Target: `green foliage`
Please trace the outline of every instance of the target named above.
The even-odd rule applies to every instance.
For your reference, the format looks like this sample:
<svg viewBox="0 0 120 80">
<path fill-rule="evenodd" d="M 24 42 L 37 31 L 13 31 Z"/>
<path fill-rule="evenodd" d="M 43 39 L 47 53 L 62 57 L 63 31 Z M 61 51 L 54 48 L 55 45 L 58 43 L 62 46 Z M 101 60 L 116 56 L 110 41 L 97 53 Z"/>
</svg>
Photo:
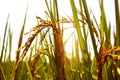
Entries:
<svg viewBox="0 0 120 80">
<path fill-rule="evenodd" d="M 79 0 L 79 5 L 80 9 L 77 9 L 74 0 L 70 0 L 71 8 L 73 15 L 73 19 L 63 21 L 60 19 L 57 0 L 45 0 L 47 10 L 46 12 L 47 18 L 46 20 L 40 18 L 40 17 L 36 16 L 36 18 L 38 22 L 37 26 L 34 27 L 27 33 L 26 34 L 30 33 L 31 35 L 30 36 L 23 47 L 22 46 L 22 40 L 24 37 L 24 30 L 26 22 L 27 16 L 27 9 L 25 16 L 23 26 L 22 26 L 18 45 L 18 49 L 16 53 L 16 60 L 12 61 L 11 59 L 12 43 L 13 35 L 9 27 L 9 14 L 8 16 L 4 32 L 4 37 L 0 40 L 2 40 L 2 43 L 0 57 L 0 80 L 60 80 L 58 79 L 63 80 L 65 79 L 61 76 L 60 65 L 61 67 L 59 60 L 63 60 L 64 58 L 64 67 L 62 64 L 62 71 L 63 69 L 65 73 L 64 75 L 66 80 L 120 80 L 120 54 L 119 56 L 120 50 L 120 20 L 119 5 L 118 0 L 115 0 L 115 5 L 116 27 L 116 31 L 112 32 L 110 22 L 108 25 L 107 21 L 104 8 L 104 2 L 103 0 L 99 0 L 99 5 L 101 14 L 100 18 L 100 22 L 97 22 L 96 18 L 93 12 L 91 16 L 87 5 L 86 0 Z M 77 33 L 74 37 L 71 55 L 72 55 L 70 59 L 66 55 L 58 57 L 59 52 L 64 54 L 62 39 L 64 38 L 60 36 L 63 35 L 64 26 L 63 25 L 62 29 L 60 25 L 65 23 L 67 22 L 71 22 L 70 24 L 73 26 Z M 111 35 L 114 34 L 114 39 L 113 37 L 114 44 L 112 44 L 111 39 Z M 94 50 L 89 50 L 89 46 L 90 42 L 93 49 Z M 95 53 L 93 59 L 91 59 L 91 53 Z M 27 57 L 27 50 L 29 55 Z M 61 44 L 60 44 L 56 42 L 61 42 Z M 29 47 L 31 49 L 28 51 Z M 23 54 L 22 52 L 21 48 L 22 50 L 23 48 Z M 20 56 L 20 52 L 22 53 Z M 89 43 L 88 41 L 89 38 Z"/>
</svg>

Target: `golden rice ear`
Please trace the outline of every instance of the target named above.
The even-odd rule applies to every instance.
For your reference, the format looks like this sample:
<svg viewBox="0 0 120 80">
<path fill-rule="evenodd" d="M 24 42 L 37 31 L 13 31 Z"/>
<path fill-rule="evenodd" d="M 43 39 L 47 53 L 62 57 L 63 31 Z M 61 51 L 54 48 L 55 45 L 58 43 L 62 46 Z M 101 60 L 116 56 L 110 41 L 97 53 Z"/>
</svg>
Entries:
<svg viewBox="0 0 120 80">
<path fill-rule="evenodd" d="M 45 28 L 47 28 L 43 26 L 43 27 L 40 28 L 35 31 L 28 39 L 23 47 L 24 47 L 24 49 L 20 57 L 19 58 L 19 59 L 16 64 L 15 69 L 16 70 L 25 56 L 27 52 L 30 47 L 30 46 L 32 43 L 34 39 L 38 34 L 40 31 L 41 33 L 41 29 L 42 30 Z"/>
</svg>

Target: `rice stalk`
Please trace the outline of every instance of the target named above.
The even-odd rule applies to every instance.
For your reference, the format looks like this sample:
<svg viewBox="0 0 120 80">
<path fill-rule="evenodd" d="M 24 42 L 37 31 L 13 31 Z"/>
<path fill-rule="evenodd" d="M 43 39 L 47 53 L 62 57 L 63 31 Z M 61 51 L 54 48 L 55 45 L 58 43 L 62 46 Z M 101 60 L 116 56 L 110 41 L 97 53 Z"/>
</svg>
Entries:
<svg viewBox="0 0 120 80">
<path fill-rule="evenodd" d="M 10 27 L 8 32 L 9 36 L 9 51 L 8 60 L 10 61 L 11 60 L 11 56 L 12 46 L 12 36 L 13 38 L 12 34 L 13 35 L 10 29 Z"/>
<path fill-rule="evenodd" d="M 82 1 L 84 8 L 87 20 L 88 24 L 88 28 L 89 28 L 92 41 L 93 46 L 96 59 L 97 61 L 98 57 L 97 52 L 98 54 L 97 49 L 95 38 L 93 33 L 92 26 L 89 13 L 87 5 L 86 0 L 82 0 Z"/>
<path fill-rule="evenodd" d="M 1 63 L 0 66 L 0 76 L 1 78 L 0 79 L 4 78 L 2 79 L 6 80 L 6 76 L 5 76 Z"/>
<path fill-rule="evenodd" d="M 21 47 L 23 38 L 24 30 L 26 21 L 27 15 L 27 10 L 29 9 L 26 9 L 26 13 L 25 14 L 23 26 L 22 26 L 19 38 L 18 47 L 18 49 Z M 18 61 L 20 53 L 21 52 L 17 50 L 16 53 L 16 63 Z"/>
<path fill-rule="evenodd" d="M 63 40 L 63 33 L 62 35 L 59 23 L 55 23 L 59 21 L 58 7 L 57 2 L 56 0 L 53 0 L 53 7 L 52 5 L 48 6 L 48 4 L 47 0 L 45 0 L 46 2 L 46 6 L 47 6 L 51 21 L 52 25 L 51 28 L 52 26 L 54 38 L 55 48 L 55 59 L 57 72 L 56 75 L 57 76 L 55 80 L 65 80 L 65 76 L 64 63 L 64 56 L 65 52 L 64 51 L 64 46 L 62 38 Z M 52 10 L 53 8 L 53 12 Z"/>
<path fill-rule="evenodd" d="M 21 29 L 20 35 L 18 43 L 18 49 L 21 47 L 23 38 L 24 30 L 27 16 L 27 10 L 29 9 L 26 9 L 26 11 L 23 25 Z M 20 50 L 17 50 L 16 53 L 16 61 L 13 67 L 12 73 L 12 77 L 11 80 L 15 80 L 14 79 L 17 73 L 17 69 L 15 69 L 15 65 L 17 64 L 19 58 L 20 52 Z"/>
<path fill-rule="evenodd" d="M 119 8 L 119 4 L 118 0 L 116 0 L 114 1 L 115 7 L 115 14 L 116 18 L 115 16 L 116 20 L 116 46 L 120 46 L 120 34 L 119 36 L 120 32 L 120 26 L 119 28 L 120 24 L 120 17 Z"/>
<path fill-rule="evenodd" d="M 85 68 L 84 69 L 84 70 L 87 74 L 86 73 L 84 78 L 88 79 L 92 79 L 92 75 L 91 74 L 90 69 L 91 65 L 90 67 L 90 62 L 89 57 L 88 50 L 86 42 L 86 39 L 85 41 L 86 37 L 85 38 L 85 40 L 82 34 L 82 31 L 79 21 L 76 8 L 75 4 L 73 0 L 70 0 L 72 10 L 73 14 L 75 27 L 77 34 L 78 38 L 81 51 L 83 60 L 83 64 Z M 83 18 L 84 15 L 81 14 Z M 87 20 L 85 19 L 87 18 L 83 19 L 83 20 Z M 83 35 L 85 36 L 86 36 L 87 35 Z"/>
<path fill-rule="evenodd" d="M 33 80 L 32 77 L 31 71 L 28 64 L 28 60 L 26 60 L 26 64 L 29 76 L 30 76 L 30 80 Z"/>
<path fill-rule="evenodd" d="M 7 29 L 9 20 L 9 13 L 8 15 L 5 27 L 3 40 L 2 48 L 0 58 L 0 63 L 2 63 L 2 60 L 4 51 L 6 38 Z"/>
</svg>

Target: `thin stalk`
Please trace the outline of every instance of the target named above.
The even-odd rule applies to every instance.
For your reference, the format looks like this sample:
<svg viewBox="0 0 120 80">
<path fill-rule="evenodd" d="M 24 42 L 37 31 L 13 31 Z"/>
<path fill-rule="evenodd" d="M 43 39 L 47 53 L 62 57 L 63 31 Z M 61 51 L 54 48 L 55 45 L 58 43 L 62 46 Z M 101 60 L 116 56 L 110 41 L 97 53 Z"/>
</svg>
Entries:
<svg viewBox="0 0 120 80">
<path fill-rule="evenodd" d="M 51 21 L 52 25 L 51 28 L 52 26 L 54 39 L 55 49 L 55 58 L 56 66 L 55 64 L 56 68 L 56 79 L 54 80 L 65 80 L 65 76 L 64 65 L 64 53 L 65 55 L 63 40 L 63 34 L 61 32 L 59 23 L 56 22 L 59 21 L 58 7 L 57 0 L 53 0 L 53 13 L 50 11 L 49 10 L 51 10 L 49 5 L 48 7 L 48 5 L 47 0 L 45 0 L 46 2 L 46 6 L 47 6 L 50 16 Z"/>
<path fill-rule="evenodd" d="M 4 35 L 2 47 L 0 58 L 0 63 L 2 63 L 3 54 L 5 45 L 6 37 L 7 30 L 9 18 L 9 13 L 8 15 L 5 28 L 4 33 Z"/>
<path fill-rule="evenodd" d="M 24 19 L 23 25 L 21 29 L 19 40 L 18 45 L 18 49 L 21 47 L 23 38 L 24 30 L 27 16 L 27 13 L 28 7 L 27 7 Z M 20 51 L 21 50 L 18 51 L 17 49 L 16 54 L 16 61 L 13 67 L 12 73 L 11 80 L 14 80 L 17 74 L 17 70 L 19 69 L 15 69 L 15 67 L 19 59 Z"/>
<path fill-rule="evenodd" d="M 74 22 L 77 33 L 80 46 L 83 58 L 84 62 L 83 60 L 85 67 L 85 71 L 87 74 L 86 75 L 86 79 L 92 79 L 92 76 L 90 70 L 90 66 L 88 53 L 87 46 L 84 39 L 82 35 L 82 31 L 80 27 L 81 27 L 79 22 L 76 9 L 75 5 L 74 0 L 70 0 L 72 10 L 74 19 Z"/>
<path fill-rule="evenodd" d="M 18 45 L 18 49 L 21 47 L 23 38 L 24 30 L 26 21 L 27 15 L 27 13 L 28 7 L 27 7 L 24 19 L 24 21 L 23 25 L 21 29 L 19 40 Z M 16 63 L 18 61 L 20 53 L 21 52 L 17 50 L 16 53 Z"/>
<path fill-rule="evenodd" d="M 120 46 L 120 17 L 119 8 L 119 4 L 118 0 L 114 0 L 115 5 L 115 9 L 116 21 L 116 45 L 119 46 Z"/>
<path fill-rule="evenodd" d="M 82 0 L 83 4 L 83 5 L 87 19 L 89 28 L 92 41 L 93 46 L 96 59 L 97 60 L 98 59 L 98 55 L 96 43 L 95 38 L 93 33 L 92 26 L 89 13 L 87 5 L 86 0 Z"/>
<path fill-rule="evenodd" d="M 12 46 L 12 33 L 9 27 L 9 57 L 8 55 L 9 62 L 11 60 L 11 56 Z"/>
<path fill-rule="evenodd" d="M 26 65 L 28 72 L 30 80 L 34 80 L 32 78 L 32 76 L 30 68 L 28 64 L 28 60 L 26 59 L 25 63 L 26 61 Z"/>
</svg>

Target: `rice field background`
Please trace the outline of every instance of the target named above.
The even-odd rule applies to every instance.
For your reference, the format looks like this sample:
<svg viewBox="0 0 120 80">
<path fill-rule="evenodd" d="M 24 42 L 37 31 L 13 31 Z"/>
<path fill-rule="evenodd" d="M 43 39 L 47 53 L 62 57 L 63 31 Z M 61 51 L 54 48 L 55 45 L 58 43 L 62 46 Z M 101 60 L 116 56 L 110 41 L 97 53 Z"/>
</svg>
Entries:
<svg viewBox="0 0 120 80">
<path fill-rule="evenodd" d="M 105 11 L 104 2 L 103 0 L 98 0 L 98 4 L 100 11 L 99 22 L 96 18 L 95 13 L 89 8 L 87 3 L 86 0 L 78 0 L 79 5 L 75 3 L 75 1 L 74 0 L 70 0 L 69 2 L 72 16 L 71 15 L 67 15 L 64 17 L 59 15 L 59 10 L 58 6 L 59 4 L 57 0 L 44 0 L 46 9 L 44 13 L 44 15 L 47 17 L 43 19 L 41 15 L 37 16 L 35 14 L 36 24 L 36 25 L 26 31 L 25 32 L 27 17 L 29 14 L 28 12 L 29 6 L 27 6 L 24 16 L 23 24 L 20 31 L 19 36 L 18 42 L 15 53 L 15 58 L 13 61 L 11 58 L 13 54 L 12 49 L 13 34 L 10 28 L 10 14 L 8 14 L 6 22 L 4 27 L 4 31 L 3 37 L 0 37 L 0 42 L 1 40 L 0 47 L 0 80 L 120 80 L 120 26 L 120 17 L 119 0 L 114 0 L 114 4 L 115 22 L 108 22 L 107 19 Z M 68 54 L 65 49 L 66 43 L 72 38 L 71 42 L 72 46 L 71 51 L 71 55 L 69 58 Z M 72 30 L 71 34 L 69 34 L 67 39 L 64 40 L 64 34 L 66 30 L 71 30 L 72 28 Z M 25 36 L 28 38 L 24 41 Z M 114 26 L 110 25 L 114 23 Z M 94 56 L 91 55 L 93 54 Z"/>
</svg>

